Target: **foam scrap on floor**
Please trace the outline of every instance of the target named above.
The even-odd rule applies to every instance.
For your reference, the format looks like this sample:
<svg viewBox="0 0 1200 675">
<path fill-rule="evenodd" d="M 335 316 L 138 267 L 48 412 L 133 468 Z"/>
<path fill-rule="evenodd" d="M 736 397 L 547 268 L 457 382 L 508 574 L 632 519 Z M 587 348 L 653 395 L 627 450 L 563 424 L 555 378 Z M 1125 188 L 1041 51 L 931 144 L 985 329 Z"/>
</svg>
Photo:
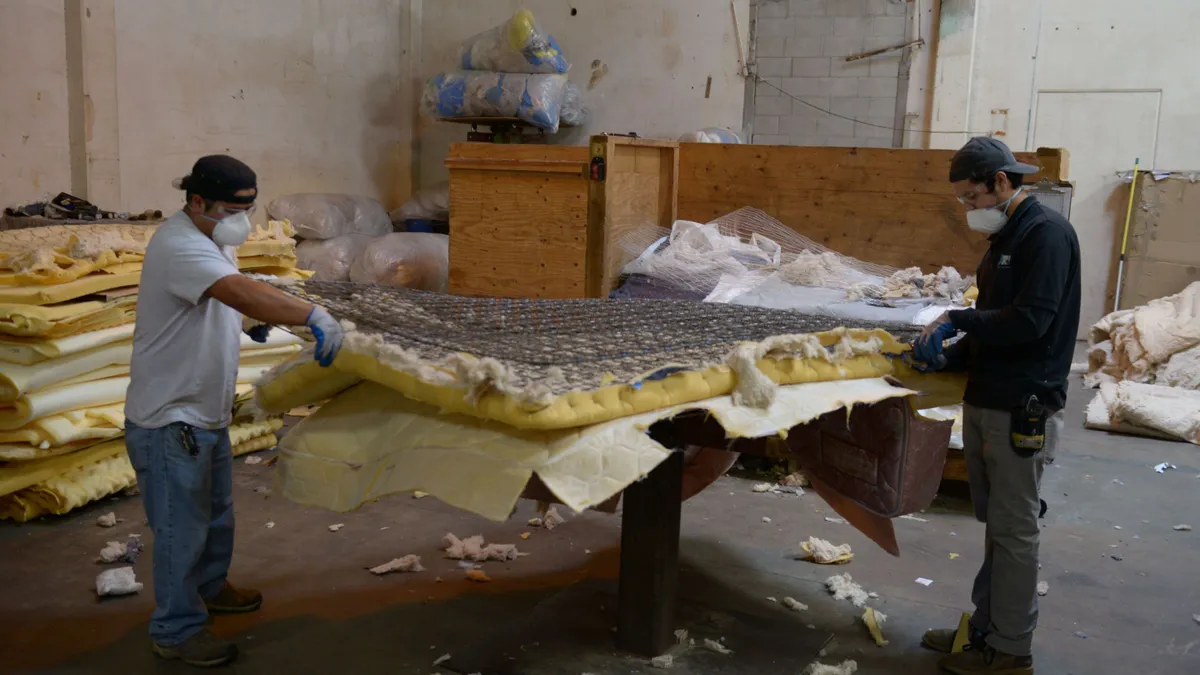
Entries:
<svg viewBox="0 0 1200 675">
<path fill-rule="evenodd" d="M 803 675 L 853 675 L 857 672 L 858 668 L 857 662 L 853 660 L 847 660 L 838 665 L 828 665 L 817 662 L 812 663 L 805 671 Z"/>
<path fill-rule="evenodd" d="M 828 590 L 833 596 L 835 600 L 850 600 L 855 607 L 863 607 L 868 599 L 868 594 L 859 584 L 853 581 L 850 573 L 836 575 L 826 580 L 825 584 Z"/>
<path fill-rule="evenodd" d="M 835 545 L 826 540 L 811 536 L 808 540 L 801 543 L 801 548 L 806 555 L 805 559 L 821 564 L 842 564 L 850 561 L 854 557 L 850 544 Z"/>
<path fill-rule="evenodd" d="M 425 568 L 421 564 L 421 559 L 419 555 L 410 554 L 399 558 L 394 559 L 388 562 L 369 569 L 370 572 L 377 575 L 384 575 L 392 572 L 413 573 L 425 571 Z"/>
<path fill-rule="evenodd" d="M 504 562 L 514 560 L 521 555 L 514 544 L 486 544 L 482 535 L 477 535 L 461 540 L 452 533 L 447 533 L 442 540 L 441 547 L 445 552 L 447 558 L 455 560 L 468 560 L 477 562 L 492 561 Z"/>
<path fill-rule="evenodd" d="M 791 597 L 784 597 L 781 604 L 788 609 L 796 612 L 805 611 L 809 609 L 808 605 L 803 604 Z"/>
<path fill-rule="evenodd" d="M 723 655 L 732 655 L 734 652 L 718 641 L 706 638 L 703 643 L 706 650 Z"/>
<path fill-rule="evenodd" d="M 99 527 L 108 528 L 114 527 L 117 523 L 117 518 L 114 512 L 109 512 L 98 517 L 96 523 Z"/>
<path fill-rule="evenodd" d="M 865 609 L 861 619 L 879 648 L 888 645 L 888 641 L 883 637 L 882 628 L 888 617 L 877 610 L 869 607 Z"/>
</svg>

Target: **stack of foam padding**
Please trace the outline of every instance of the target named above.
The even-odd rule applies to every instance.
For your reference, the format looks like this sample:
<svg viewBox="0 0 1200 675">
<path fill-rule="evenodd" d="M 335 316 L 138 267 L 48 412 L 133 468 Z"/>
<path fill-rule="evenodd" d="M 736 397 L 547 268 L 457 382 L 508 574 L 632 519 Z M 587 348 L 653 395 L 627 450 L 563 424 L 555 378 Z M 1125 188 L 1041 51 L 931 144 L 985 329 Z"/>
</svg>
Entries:
<svg viewBox="0 0 1200 675">
<path fill-rule="evenodd" d="M 134 485 L 136 477 L 125 453 L 123 434 L 125 394 L 128 384 L 138 286 L 145 249 L 156 225 L 128 224 L 53 225 L 0 233 L 0 518 L 24 521 L 46 514 L 61 514 Z M 290 223 L 278 221 L 258 230 L 238 251 L 238 265 L 241 270 L 283 278 L 302 278 L 306 275 L 297 269 Z M 273 366 L 300 350 L 299 338 L 280 333 L 263 345 L 244 338 L 238 376 L 239 393 L 248 397 L 254 381 Z M 241 423 L 231 430 L 238 452 L 249 452 L 273 446 L 280 419 Z"/>
</svg>

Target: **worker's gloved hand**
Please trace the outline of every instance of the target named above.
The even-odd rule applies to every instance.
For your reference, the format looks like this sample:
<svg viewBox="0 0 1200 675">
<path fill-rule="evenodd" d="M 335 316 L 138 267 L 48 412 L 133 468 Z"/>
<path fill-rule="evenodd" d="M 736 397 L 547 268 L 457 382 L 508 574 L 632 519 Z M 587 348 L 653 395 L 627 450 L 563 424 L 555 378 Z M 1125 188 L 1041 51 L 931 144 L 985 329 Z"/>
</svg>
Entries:
<svg viewBox="0 0 1200 675">
<path fill-rule="evenodd" d="M 315 358 L 320 366 L 325 367 L 331 365 L 342 345 L 344 334 L 341 324 L 324 309 L 315 305 L 314 308 L 306 320 L 306 324 L 316 340 Z"/>
<path fill-rule="evenodd" d="M 267 324 L 258 324 L 245 331 L 248 336 L 254 341 L 260 343 L 266 343 L 272 326 Z"/>
<path fill-rule="evenodd" d="M 916 360 L 927 364 L 934 365 L 939 361 L 938 357 L 942 354 L 944 341 L 955 335 L 956 330 L 947 318 L 943 317 L 921 334 L 914 343 L 913 354 Z"/>
</svg>

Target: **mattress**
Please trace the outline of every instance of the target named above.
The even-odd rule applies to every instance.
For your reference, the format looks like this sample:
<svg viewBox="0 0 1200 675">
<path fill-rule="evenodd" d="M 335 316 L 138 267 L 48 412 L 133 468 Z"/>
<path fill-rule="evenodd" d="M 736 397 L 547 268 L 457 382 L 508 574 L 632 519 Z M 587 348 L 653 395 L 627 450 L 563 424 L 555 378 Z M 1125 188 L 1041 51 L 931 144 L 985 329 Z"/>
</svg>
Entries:
<svg viewBox="0 0 1200 675">
<path fill-rule="evenodd" d="M 324 399 L 363 379 L 379 383 L 409 398 L 454 413 L 470 415 L 522 429 L 569 429 L 730 394 L 743 405 L 766 405 L 779 385 L 879 377 L 897 373 L 902 362 L 892 357 L 907 349 L 893 335 L 877 327 L 785 311 L 691 302 L 586 300 L 511 300 L 460 298 L 405 289 L 336 282 L 305 282 L 283 286 L 286 291 L 325 307 L 352 326 L 332 367 L 320 368 L 306 351 L 280 367 L 259 383 L 259 402 L 264 410 L 278 413 Z M 915 334 L 911 326 L 896 326 L 896 330 Z"/>
<path fill-rule="evenodd" d="M 572 429 L 526 430 L 464 414 L 447 414 L 380 384 L 365 381 L 340 394 L 291 429 L 281 442 L 277 492 L 299 503 L 344 512 L 390 493 L 420 489 L 456 506 L 497 521 L 506 519 L 531 477 L 536 476 L 567 506 L 579 512 L 608 500 L 657 466 L 670 452 L 645 433 L 654 422 L 693 410 L 702 410 L 719 422 L 728 438 L 755 438 L 775 436 L 829 412 L 858 404 L 908 396 L 915 393 L 878 378 L 781 386 L 770 406 L 759 408 L 736 405 L 729 394 Z"/>
</svg>

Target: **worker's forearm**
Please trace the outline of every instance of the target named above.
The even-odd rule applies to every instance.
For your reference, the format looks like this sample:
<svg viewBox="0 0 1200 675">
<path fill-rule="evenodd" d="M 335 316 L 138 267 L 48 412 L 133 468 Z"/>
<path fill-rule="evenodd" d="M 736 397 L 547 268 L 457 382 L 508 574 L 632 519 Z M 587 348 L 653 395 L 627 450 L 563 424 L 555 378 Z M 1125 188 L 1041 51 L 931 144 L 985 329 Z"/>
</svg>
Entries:
<svg viewBox="0 0 1200 675">
<path fill-rule="evenodd" d="M 281 291 L 266 283 L 250 279 L 240 275 L 232 275 L 217 282 L 210 290 L 210 295 L 254 320 L 273 325 L 304 325 L 313 308 L 313 305 Z"/>
</svg>

